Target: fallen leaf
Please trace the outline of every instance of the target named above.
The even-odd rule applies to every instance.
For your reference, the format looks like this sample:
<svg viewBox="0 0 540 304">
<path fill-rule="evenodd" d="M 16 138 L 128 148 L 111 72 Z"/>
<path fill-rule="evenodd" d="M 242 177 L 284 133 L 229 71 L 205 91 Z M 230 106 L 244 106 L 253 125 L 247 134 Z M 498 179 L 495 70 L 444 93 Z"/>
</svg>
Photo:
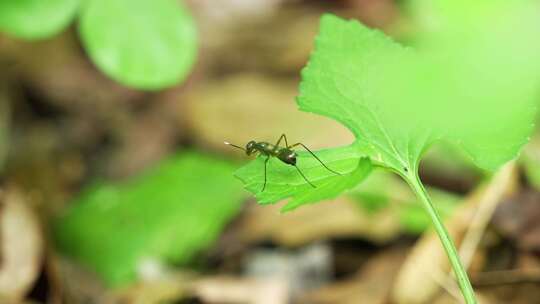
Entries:
<svg viewBox="0 0 540 304">
<path fill-rule="evenodd" d="M 230 277 L 213 277 L 211 278 L 203 279 L 195 283 L 194 290 L 194 294 L 205 303 L 226 304 L 228 303 L 232 304 L 236 303 L 251 304 L 288 304 L 288 292 L 287 287 L 283 282 L 278 279 L 250 279 Z"/>
<path fill-rule="evenodd" d="M 157 303 L 172 302 L 181 300 L 192 295 L 192 287 L 196 279 L 195 274 L 177 272 L 152 280 L 142 281 L 123 288 L 107 292 L 104 302 L 106 304 L 128 303 L 133 304 L 140 304 Z"/>
<path fill-rule="evenodd" d="M 28 206 L 24 195 L 12 188 L 0 192 L 0 255 L 1 259 L 0 268 L 0 302 L 5 303 L 10 301 L 15 302 L 22 300 L 30 290 L 38 276 L 42 265 L 44 241 L 39 222 L 37 217 L 33 210 Z"/>
<path fill-rule="evenodd" d="M 292 142 L 301 142 L 314 150 L 326 146 L 335 146 L 349 144 L 353 139 L 352 134 L 338 123 L 326 118 L 296 111 L 294 99 L 297 93 L 297 81 L 285 80 L 280 80 L 255 74 L 241 74 L 202 84 L 192 90 L 187 97 L 185 107 L 182 112 L 188 122 L 188 128 L 194 131 L 196 141 L 207 146 L 234 154 L 239 152 L 222 143 L 226 141 L 243 146 L 250 140 L 275 142 L 282 133 L 286 133 L 288 138 Z"/>
<path fill-rule="evenodd" d="M 88 115 L 98 112 L 115 111 L 118 106 L 145 96 L 143 93 L 128 89 L 117 84 L 98 71 L 88 59 L 80 47 L 76 33 L 71 30 L 50 39 L 34 42 L 28 42 L 17 40 L 7 39 L 3 45 L 3 50 L 6 57 L 12 60 L 17 74 L 24 81 L 30 84 L 35 94 L 44 96 L 43 100 L 57 106 L 70 110 L 80 111 Z"/>
<path fill-rule="evenodd" d="M 497 208 L 493 221 L 493 225 L 496 230 L 505 237 L 515 242 L 518 248 L 527 251 L 540 252 L 540 203 L 540 192 L 533 190 L 525 190 L 503 201 Z"/>
<path fill-rule="evenodd" d="M 281 7 L 277 7 L 276 3 L 284 0 L 269 0 L 265 1 L 233 1 L 237 5 L 224 8 L 222 4 L 215 1 L 194 1 L 200 10 L 196 11 L 201 40 L 202 61 L 207 72 L 214 74 L 218 71 L 241 71 L 250 70 L 276 72 L 281 74 L 296 75 L 307 60 L 311 51 L 313 38 L 317 32 L 319 16 L 323 13 L 323 8 L 303 5 L 289 5 Z"/>
<path fill-rule="evenodd" d="M 237 227 L 241 239 L 245 242 L 255 242 L 270 239 L 279 244 L 287 246 L 299 246 L 317 240 L 332 238 L 359 237 L 365 238 L 378 243 L 384 243 L 395 237 L 402 231 L 396 216 L 391 209 L 373 214 L 359 208 L 355 202 L 345 197 L 341 197 L 332 201 L 327 201 L 312 205 L 307 205 L 293 212 L 282 214 L 279 211 L 281 207 L 280 204 L 266 206 L 262 208 L 255 206 L 249 208 Z"/>
</svg>

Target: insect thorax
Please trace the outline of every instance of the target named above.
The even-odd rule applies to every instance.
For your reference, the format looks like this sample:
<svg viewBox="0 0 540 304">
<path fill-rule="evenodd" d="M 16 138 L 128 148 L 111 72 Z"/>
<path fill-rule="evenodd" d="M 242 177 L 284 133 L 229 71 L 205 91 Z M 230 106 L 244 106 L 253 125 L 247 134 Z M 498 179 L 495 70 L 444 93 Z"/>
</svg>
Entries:
<svg viewBox="0 0 540 304">
<path fill-rule="evenodd" d="M 275 156 L 276 155 L 276 151 L 275 146 L 269 143 L 265 142 L 258 142 L 256 145 L 256 150 L 262 154 L 265 155 L 271 156 Z"/>
</svg>

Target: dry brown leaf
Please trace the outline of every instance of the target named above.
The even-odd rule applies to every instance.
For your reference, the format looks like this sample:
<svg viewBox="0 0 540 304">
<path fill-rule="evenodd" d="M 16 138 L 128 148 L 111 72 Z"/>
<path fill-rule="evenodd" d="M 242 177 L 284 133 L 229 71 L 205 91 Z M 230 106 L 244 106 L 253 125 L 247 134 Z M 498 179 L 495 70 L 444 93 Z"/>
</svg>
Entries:
<svg viewBox="0 0 540 304">
<path fill-rule="evenodd" d="M 198 18 L 204 22 L 212 23 L 221 26 L 237 22 L 240 20 L 266 17 L 276 11 L 282 3 L 289 0 L 188 0 L 189 5 L 193 8 L 193 12 Z"/>
<path fill-rule="evenodd" d="M 144 94 L 125 88 L 109 79 L 90 62 L 80 47 L 77 34 L 73 31 L 68 31 L 49 39 L 36 42 L 27 42 L 6 38 L 2 47 L 4 55 L 11 61 L 22 80 L 32 85 L 36 95 L 44 95 L 44 100 L 68 109 L 78 109 L 88 115 L 94 112 L 104 112 L 108 110 L 113 110 L 121 104 L 141 98 Z"/>
<path fill-rule="evenodd" d="M 60 273 L 60 282 L 56 284 L 61 285 L 63 302 L 57 303 L 88 303 L 111 304 L 152 304 L 156 303 L 173 302 L 193 295 L 191 288 L 198 276 L 194 273 L 181 270 L 165 269 L 162 273 L 160 269 L 157 274 L 149 275 L 137 282 L 124 286 L 111 289 L 106 287 L 96 274 L 85 269 L 80 265 L 68 259 L 58 256 L 54 256 L 53 263 L 56 263 Z"/>
<path fill-rule="evenodd" d="M 38 276 L 42 264 L 44 243 L 42 234 L 38 220 L 33 210 L 28 206 L 24 196 L 15 189 L 10 189 L 0 193 L 0 302 L 5 303 L 9 301 L 14 302 L 21 301 L 33 285 Z"/>
<path fill-rule="evenodd" d="M 49 281 L 56 297 L 61 298 L 61 300 L 53 303 L 100 303 L 107 304 L 105 301 L 106 288 L 95 273 L 90 272 L 74 261 L 55 254 L 50 254 L 47 261 Z"/>
<path fill-rule="evenodd" d="M 387 26 L 392 23 L 399 14 L 398 9 L 395 2 L 390 0 L 344 0 L 351 8 L 353 10 L 353 14 L 363 22 L 371 27 L 375 27 L 378 28 Z"/>
<path fill-rule="evenodd" d="M 285 282 L 279 279 L 272 279 L 244 278 L 228 276 L 212 276 L 197 278 L 194 274 L 188 273 L 174 272 L 156 279 L 139 282 L 124 288 L 107 292 L 105 298 L 98 303 L 111 304 L 123 303 L 136 304 L 151 304 L 172 301 L 195 297 L 204 303 L 229 304 L 284 304 L 288 303 L 289 289 Z"/>
<path fill-rule="evenodd" d="M 540 193 L 535 190 L 525 190 L 503 201 L 499 206 L 496 212 L 493 220 L 493 224 L 496 230 L 505 237 L 515 242 L 517 247 L 525 251 L 536 252 L 540 251 Z"/>
<path fill-rule="evenodd" d="M 112 290 L 107 293 L 106 298 L 103 302 L 105 304 L 115 304 L 119 303 L 134 304 L 154 304 L 180 300 L 190 295 L 191 291 L 189 290 L 193 283 L 193 276 L 190 274 L 178 273 L 180 272 L 161 277 L 157 279 L 139 282 L 124 288 L 117 290 Z"/>
<path fill-rule="evenodd" d="M 397 236 L 401 231 L 401 227 L 392 209 L 388 208 L 374 214 L 368 213 L 348 198 L 343 197 L 330 201 L 326 201 L 311 205 L 307 205 L 292 212 L 283 214 L 279 213 L 280 204 L 261 207 L 255 206 L 251 207 L 240 221 L 238 228 L 238 233 L 244 242 L 253 242 L 268 239 L 287 246 L 297 246 L 321 239 L 347 237 L 361 237 L 379 243 L 383 243 Z"/>
<path fill-rule="evenodd" d="M 313 48 L 313 41 L 319 27 L 319 19 L 322 14 L 331 11 L 339 15 L 349 18 L 358 18 L 367 24 L 377 27 L 388 27 L 394 20 L 398 12 L 395 4 L 390 0 L 374 0 L 320 1 L 315 4 L 307 5 L 301 1 L 291 0 L 192 0 L 193 10 L 197 17 L 201 40 L 201 51 L 203 64 L 207 66 L 207 72 L 212 73 L 219 71 L 238 71 L 253 70 L 266 71 L 283 74 L 297 75 L 306 62 Z"/>
<path fill-rule="evenodd" d="M 229 277 L 213 277 L 197 281 L 194 285 L 194 292 L 204 303 L 227 304 L 235 304 L 239 303 L 248 304 L 284 304 L 288 303 L 288 286 L 282 281 L 278 279 L 252 279 Z"/>
<path fill-rule="evenodd" d="M 127 118 L 122 127 L 116 130 L 116 139 L 117 143 L 105 161 L 108 175 L 116 178 L 131 176 L 156 163 L 170 153 L 175 145 L 180 131 L 176 123 L 176 118 L 170 112 L 168 101 L 166 100 L 157 99 L 152 102 L 145 111 L 135 116 Z"/>
<path fill-rule="evenodd" d="M 189 121 L 189 127 L 195 134 L 196 140 L 215 149 L 220 149 L 232 153 L 239 153 L 223 144 L 224 140 L 241 145 L 253 140 L 275 142 L 282 133 L 286 133 L 291 143 L 301 141 L 312 149 L 349 144 L 354 140 L 352 134 L 346 129 L 333 120 L 312 114 L 299 112 L 294 100 L 297 93 L 297 81 L 279 80 L 255 74 L 242 74 L 203 84 L 194 89 L 187 99 L 187 108 L 183 110 L 185 118 Z"/>
<path fill-rule="evenodd" d="M 290 5 L 279 9 L 276 5 L 280 0 L 269 0 L 265 1 L 248 1 L 251 7 L 241 7 L 237 6 L 226 9 L 221 8 L 212 1 L 212 6 L 206 5 L 205 1 L 195 1 L 195 6 L 201 6 L 202 10 L 196 11 L 201 40 L 201 61 L 207 72 L 213 74 L 220 71 L 238 71 L 253 70 L 275 72 L 282 74 L 296 75 L 307 61 L 313 47 L 313 39 L 317 33 L 320 15 L 326 10 L 314 6 L 298 5 Z M 266 2 L 262 6 L 254 7 L 262 2 Z M 227 9 L 234 12 L 227 13 Z M 220 15 L 227 16 L 222 19 Z M 233 1 L 239 3 L 244 1 Z"/>
</svg>

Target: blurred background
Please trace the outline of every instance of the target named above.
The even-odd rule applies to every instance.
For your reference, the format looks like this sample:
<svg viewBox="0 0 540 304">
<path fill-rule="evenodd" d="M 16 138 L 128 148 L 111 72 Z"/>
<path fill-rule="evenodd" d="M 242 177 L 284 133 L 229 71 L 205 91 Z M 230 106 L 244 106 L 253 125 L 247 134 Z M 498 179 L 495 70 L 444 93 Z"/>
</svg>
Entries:
<svg viewBox="0 0 540 304">
<path fill-rule="evenodd" d="M 460 291 L 448 273 L 447 259 L 420 203 L 401 180 L 389 173 L 376 171 L 367 181 L 337 199 L 301 207 L 293 212 L 280 215 L 281 204 L 259 206 L 232 173 L 249 159 L 242 152 L 222 144 L 225 140 L 242 146 L 250 140 L 275 142 L 281 133 L 314 149 L 350 144 L 355 137 L 334 120 L 298 111 L 295 101 L 302 67 L 307 63 L 323 12 L 356 19 L 405 43 L 413 41 L 417 29 L 404 8 L 403 1 L 371 0 L 311 1 L 303 0 L 192 0 L 171 8 L 157 2 L 129 7 L 131 2 L 119 9 L 105 0 L 77 1 L 22 1 L 18 8 L 14 1 L 0 1 L 0 303 L 245 303 L 249 304 L 320 303 L 460 303 Z M 476 168 L 450 147 L 436 146 L 422 162 L 421 175 L 460 250 L 481 303 L 540 303 L 540 141 L 535 134 L 518 160 L 505 166 L 491 177 Z M 153 49 L 153 39 L 168 38 L 168 31 L 152 33 L 170 24 L 180 26 L 180 30 Z M 104 59 L 102 48 L 116 55 L 116 64 Z M 147 18 L 156 25 L 147 28 L 137 23 Z M 123 46 L 110 48 L 109 41 L 122 41 Z M 139 20 L 134 15 L 148 13 Z"/>
</svg>

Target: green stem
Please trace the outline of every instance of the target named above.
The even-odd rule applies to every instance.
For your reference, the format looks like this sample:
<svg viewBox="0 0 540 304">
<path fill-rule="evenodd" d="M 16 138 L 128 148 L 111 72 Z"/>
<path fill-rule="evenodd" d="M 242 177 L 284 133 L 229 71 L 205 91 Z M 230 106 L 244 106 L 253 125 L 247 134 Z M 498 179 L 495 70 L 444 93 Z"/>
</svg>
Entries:
<svg viewBox="0 0 540 304">
<path fill-rule="evenodd" d="M 440 239 L 448 257 L 451 265 L 455 273 L 463 296 L 467 304 L 476 304 L 477 302 L 475 298 L 474 292 L 466 272 L 461 262 L 454 244 L 447 231 L 427 192 L 417 174 L 413 173 L 405 177 L 407 181 L 415 193 L 421 200 L 433 223 L 435 229 Z"/>
</svg>

